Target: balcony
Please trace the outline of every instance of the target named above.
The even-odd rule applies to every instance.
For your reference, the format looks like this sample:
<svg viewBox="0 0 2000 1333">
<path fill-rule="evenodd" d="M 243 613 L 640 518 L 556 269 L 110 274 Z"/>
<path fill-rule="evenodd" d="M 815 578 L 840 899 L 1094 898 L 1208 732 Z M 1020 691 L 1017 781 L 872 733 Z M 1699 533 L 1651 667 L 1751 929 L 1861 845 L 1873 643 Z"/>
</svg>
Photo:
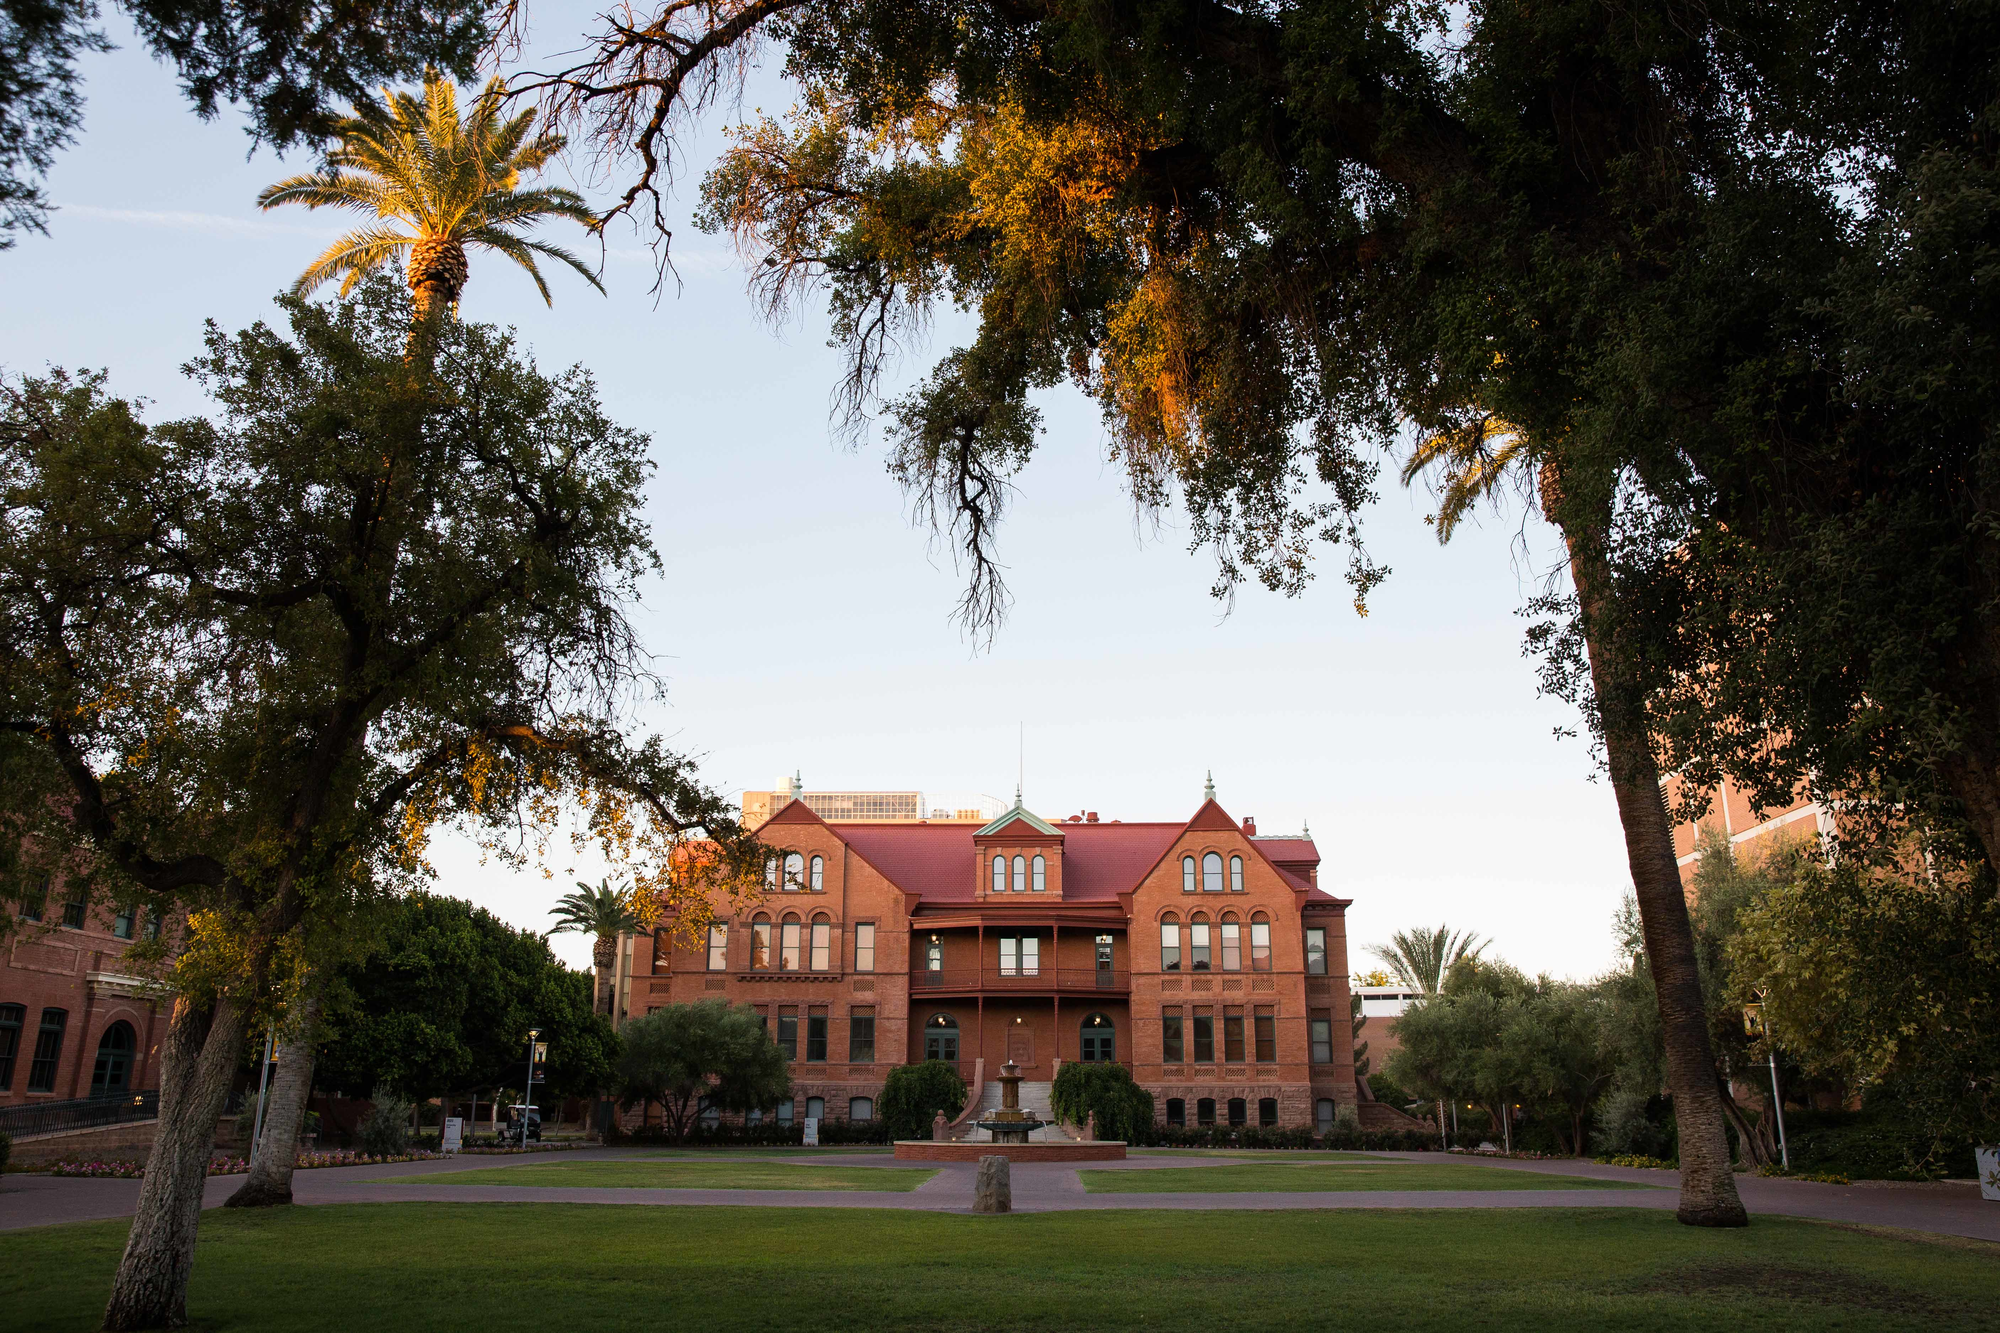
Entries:
<svg viewBox="0 0 2000 1333">
<path fill-rule="evenodd" d="M 1027 971 L 989 967 L 915 971 L 911 975 L 911 992 L 934 994 L 943 992 L 1040 994 L 1067 993 L 1125 994 L 1130 990 L 1130 972 L 1120 969 L 1042 968 Z"/>
</svg>

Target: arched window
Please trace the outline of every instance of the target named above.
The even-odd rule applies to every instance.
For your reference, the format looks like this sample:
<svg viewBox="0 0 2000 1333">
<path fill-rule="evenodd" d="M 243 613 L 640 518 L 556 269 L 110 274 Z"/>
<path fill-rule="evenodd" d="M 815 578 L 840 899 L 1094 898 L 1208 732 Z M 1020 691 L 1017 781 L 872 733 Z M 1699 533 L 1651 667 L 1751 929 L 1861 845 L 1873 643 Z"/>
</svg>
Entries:
<svg viewBox="0 0 2000 1333">
<path fill-rule="evenodd" d="M 810 860 L 810 891 L 817 893 L 824 892 L 824 858 L 815 854 Z"/>
<path fill-rule="evenodd" d="M 767 858 L 765 865 L 765 885 L 766 891 L 776 891 L 778 887 L 778 878 L 779 860 L 775 855 Z"/>
<path fill-rule="evenodd" d="M 959 1045 L 959 1028 L 956 1020 L 951 1014 L 935 1013 L 927 1020 L 924 1028 L 925 1060 L 938 1060 L 955 1063 L 958 1059 Z"/>
<path fill-rule="evenodd" d="M 767 914 L 759 913 L 752 920 L 751 966 L 753 970 L 770 970 L 771 960 L 773 925 Z"/>
<path fill-rule="evenodd" d="M 1202 1098 L 1197 1100 L 1197 1125 L 1211 1127 L 1216 1124 L 1216 1101 L 1212 1098 Z"/>
<path fill-rule="evenodd" d="M 1032 858 L 1032 891 L 1037 893 L 1044 892 L 1046 888 L 1046 861 L 1044 856 L 1038 854 Z"/>
<path fill-rule="evenodd" d="M 726 923 L 717 922 L 710 925 L 708 929 L 706 967 L 709 971 L 724 971 L 727 967 L 727 942 L 728 928 Z"/>
<path fill-rule="evenodd" d="M 801 959 L 801 940 L 802 928 L 800 920 L 796 915 L 788 914 L 782 919 L 780 934 L 780 971 L 796 971 L 800 969 Z"/>
<path fill-rule="evenodd" d="M 1247 1120 L 1247 1111 L 1246 1098 L 1231 1098 L 1228 1102 L 1228 1125 L 1235 1127 L 1245 1126 Z"/>
<path fill-rule="evenodd" d="M 1204 855 L 1202 869 L 1203 873 L 1202 888 L 1205 892 L 1223 892 L 1223 867 L 1222 858 L 1219 853 L 1211 852 Z"/>
<path fill-rule="evenodd" d="M 1182 967 L 1181 930 L 1178 916 L 1170 912 L 1161 919 L 1161 968 L 1163 972 L 1179 972 Z"/>
<path fill-rule="evenodd" d="M 1243 860 L 1241 856 L 1231 855 L 1229 863 L 1229 870 L 1230 874 L 1229 885 L 1231 892 L 1244 892 Z"/>
<path fill-rule="evenodd" d="M 1082 1061 L 1088 1063 L 1115 1061 L 1115 1030 L 1109 1017 L 1102 1013 L 1092 1013 L 1083 1019 L 1080 1027 L 1081 1037 L 1080 1049 Z"/>
<path fill-rule="evenodd" d="M 1234 913 L 1225 913 L 1220 923 L 1221 967 L 1224 971 L 1240 971 L 1242 966 L 1240 924 Z"/>
<path fill-rule="evenodd" d="M 1270 921 L 1264 912 L 1259 911 L 1253 914 L 1250 924 L 1251 967 L 1255 971 L 1268 971 L 1272 969 Z"/>
<path fill-rule="evenodd" d="M 817 972 L 829 971 L 831 960 L 831 920 L 823 913 L 815 916 L 811 923 L 810 946 L 810 970 Z"/>
<path fill-rule="evenodd" d="M 1006 892 L 1006 862 L 1004 857 L 1000 855 L 994 855 L 992 862 L 992 881 L 991 892 L 998 894 Z"/>
<path fill-rule="evenodd" d="M 1278 1101 L 1274 1098 L 1260 1098 L 1258 1102 L 1258 1122 L 1260 1127 L 1270 1128 L 1278 1126 Z"/>
<path fill-rule="evenodd" d="M 1027 881 L 1026 860 L 1024 856 L 1016 855 L 1012 858 L 1013 891 L 1018 893 L 1027 891 Z"/>
<path fill-rule="evenodd" d="M 1194 856 L 1184 856 L 1182 863 L 1183 875 L 1183 891 L 1190 893 L 1195 892 L 1197 888 L 1196 863 Z"/>
<path fill-rule="evenodd" d="M 799 853 L 789 853 L 784 860 L 784 874 L 783 889 L 788 892 L 800 891 L 804 886 L 804 859 Z"/>
<path fill-rule="evenodd" d="M 1211 971 L 1212 957 L 1210 923 L 1204 914 L 1197 913 L 1191 920 L 1189 928 L 1189 970 L 1199 972 Z"/>
<path fill-rule="evenodd" d="M 131 1066 L 136 1043 L 131 1025 L 121 1020 L 110 1025 L 100 1037 L 90 1091 L 93 1097 L 121 1097 L 129 1090 Z"/>
</svg>

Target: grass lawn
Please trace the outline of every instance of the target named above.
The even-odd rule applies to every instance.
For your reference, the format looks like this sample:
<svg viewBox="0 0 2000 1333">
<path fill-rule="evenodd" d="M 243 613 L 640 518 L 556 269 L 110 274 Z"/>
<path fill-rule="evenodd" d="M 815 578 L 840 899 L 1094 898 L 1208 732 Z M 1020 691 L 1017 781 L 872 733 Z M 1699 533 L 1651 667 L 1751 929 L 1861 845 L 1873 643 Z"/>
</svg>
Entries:
<svg viewBox="0 0 2000 1333">
<path fill-rule="evenodd" d="M 1344 1162 L 1259 1163 L 1132 1170 L 1085 1169 L 1079 1173 L 1088 1193 L 1296 1192 L 1393 1190 L 1467 1190 L 1488 1191 L 1655 1188 L 1646 1184 L 1535 1173 L 1466 1164 L 1401 1163 L 1366 1158 Z"/>
<path fill-rule="evenodd" d="M 1136 1158 L 1159 1157 L 1187 1157 L 1222 1162 L 1297 1163 L 1306 1162 L 1377 1162 L 1384 1160 L 1366 1153 L 1316 1150 L 1238 1150 L 1189 1148 L 1145 1148 L 1128 1150 L 1128 1156 Z"/>
<path fill-rule="evenodd" d="M 208 1332 L 465 1328 L 495 1333 L 666 1325 L 722 1333 L 796 1327 L 836 1333 L 1204 1329 L 1218 1330 L 1385 1329 L 1416 1333 L 1551 1329 L 1659 1333 L 1738 1328 L 1764 1333 L 2000 1332 L 1990 1287 L 2000 1247 L 1974 1242 L 1933 1242 L 1776 1217 L 1735 1232 L 1687 1228 L 1652 1210 L 1218 1212 L 1068 1212 L 987 1217 L 873 1210 L 619 1208 L 555 1204 L 372 1204 L 204 1213 L 190 1297 L 192 1326 Z M 11 1332 L 96 1329 L 127 1224 L 100 1222 L 0 1233 L 0 1323 Z"/>
<path fill-rule="evenodd" d="M 636 1158 L 620 1161 L 530 1162 L 519 1165 L 423 1175 L 424 1184 L 679 1189 L 819 1190 L 858 1190 L 909 1192 L 938 1173 L 935 1168 L 829 1166 L 751 1158 L 722 1161 L 696 1161 L 681 1159 Z M 410 1177 L 397 1177 L 385 1183 L 406 1183 Z"/>
</svg>

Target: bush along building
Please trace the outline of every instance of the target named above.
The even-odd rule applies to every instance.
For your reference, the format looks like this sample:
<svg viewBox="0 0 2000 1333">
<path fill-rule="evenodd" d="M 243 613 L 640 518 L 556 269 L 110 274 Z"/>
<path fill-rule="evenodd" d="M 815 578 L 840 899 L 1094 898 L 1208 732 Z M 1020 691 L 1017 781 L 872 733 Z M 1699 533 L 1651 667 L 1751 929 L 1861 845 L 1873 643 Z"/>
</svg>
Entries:
<svg viewBox="0 0 2000 1333">
<path fill-rule="evenodd" d="M 1120 1061 L 1153 1096 L 1161 1125 L 1332 1126 L 1340 1108 L 1356 1105 L 1344 912 L 1349 903 L 1318 886 L 1319 854 L 1310 836 L 1258 836 L 1253 820 L 1231 818 L 1209 792 L 1190 818 L 1180 822 L 1101 821 L 1093 811 L 1050 822 L 1020 803 L 979 824 L 948 808 L 937 818 L 825 819 L 799 785 L 782 783 L 759 834 L 773 852 L 753 902 L 715 903 L 716 918 L 695 946 L 673 947 L 668 929 L 633 941 L 620 1006 L 631 1014 L 718 996 L 755 1007 L 793 1062 L 794 1102 L 772 1111 L 782 1119 L 871 1120 L 889 1069 L 930 1059 L 954 1063 L 972 1090 L 968 1117 L 1007 1060 L 1021 1067 L 1024 1103 L 1046 1108 L 1046 1086 L 1064 1061 Z M 1363 1103 L 1363 1115 L 1415 1126 L 1397 1112 Z"/>
</svg>

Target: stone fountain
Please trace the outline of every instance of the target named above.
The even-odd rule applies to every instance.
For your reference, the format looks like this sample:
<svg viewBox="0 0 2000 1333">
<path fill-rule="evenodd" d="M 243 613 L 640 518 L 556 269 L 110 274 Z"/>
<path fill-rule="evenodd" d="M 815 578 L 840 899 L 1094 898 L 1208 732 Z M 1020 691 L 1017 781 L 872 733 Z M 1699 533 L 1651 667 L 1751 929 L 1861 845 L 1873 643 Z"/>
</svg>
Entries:
<svg viewBox="0 0 2000 1333">
<path fill-rule="evenodd" d="M 1001 1085 L 1001 1107 L 988 1118 L 973 1122 L 979 1128 L 988 1131 L 994 1144 L 1027 1144 L 1032 1132 L 1050 1123 L 1031 1116 L 1019 1106 L 1019 1084 L 1023 1081 L 1017 1065 L 1010 1059 L 1001 1069 L 995 1080 Z"/>
<path fill-rule="evenodd" d="M 1018 1066 L 1010 1059 L 995 1078 L 1001 1088 L 1001 1106 L 985 1118 L 961 1123 L 966 1130 L 986 1130 L 989 1140 L 951 1138 L 951 1129 L 942 1114 L 937 1117 L 929 1140 L 896 1140 L 893 1153 L 899 1161 L 981 1162 L 982 1178 L 1005 1167 L 1007 1159 L 1039 1162 L 1124 1160 L 1127 1146 L 1122 1142 L 1096 1141 L 1094 1131 L 1085 1140 L 1061 1139 L 1030 1143 L 1031 1134 L 1051 1123 L 1031 1115 L 1020 1107 L 1019 1086 L 1023 1080 Z M 1006 1211 L 998 1207 L 980 1211 Z M 993 1194 L 997 1184 L 984 1192 Z"/>
</svg>

